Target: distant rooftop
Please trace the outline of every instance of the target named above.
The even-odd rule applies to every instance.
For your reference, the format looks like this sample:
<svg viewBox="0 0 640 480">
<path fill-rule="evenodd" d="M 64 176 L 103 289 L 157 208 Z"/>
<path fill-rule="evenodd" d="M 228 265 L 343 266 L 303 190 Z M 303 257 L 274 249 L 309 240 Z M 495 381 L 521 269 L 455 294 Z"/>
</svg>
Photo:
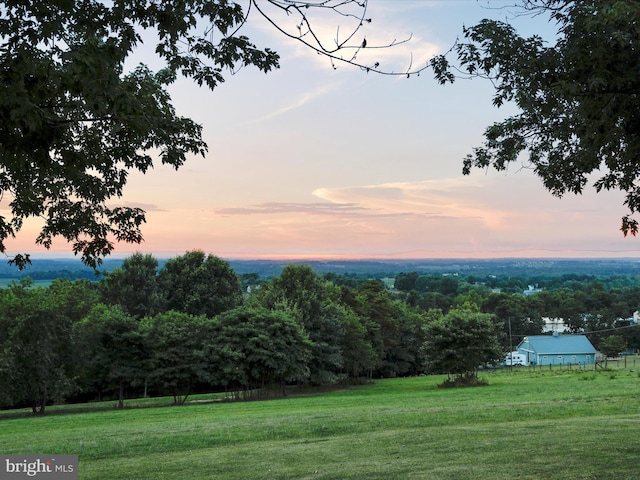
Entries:
<svg viewBox="0 0 640 480">
<path fill-rule="evenodd" d="M 532 350 L 539 354 L 559 354 L 572 353 L 595 354 L 596 350 L 586 336 L 582 335 L 539 335 L 535 336 L 528 336 L 524 338 L 520 345 L 527 343 L 531 346 Z"/>
</svg>

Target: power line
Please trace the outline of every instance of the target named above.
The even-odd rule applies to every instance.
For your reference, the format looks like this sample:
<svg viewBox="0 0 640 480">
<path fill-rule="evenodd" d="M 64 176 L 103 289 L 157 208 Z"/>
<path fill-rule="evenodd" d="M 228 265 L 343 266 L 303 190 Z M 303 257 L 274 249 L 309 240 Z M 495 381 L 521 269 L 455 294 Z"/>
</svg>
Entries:
<svg viewBox="0 0 640 480">
<path fill-rule="evenodd" d="M 631 325 L 623 326 L 619 327 L 615 327 L 606 329 L 598 330 L 594 330 L 582 333 L 586 335 L 594 333 L 600 333 L 609 331 L 613 331 L 631 328 L 636 327 L 640 327 L 640 324 L 635 324 Z"/>
</svg>

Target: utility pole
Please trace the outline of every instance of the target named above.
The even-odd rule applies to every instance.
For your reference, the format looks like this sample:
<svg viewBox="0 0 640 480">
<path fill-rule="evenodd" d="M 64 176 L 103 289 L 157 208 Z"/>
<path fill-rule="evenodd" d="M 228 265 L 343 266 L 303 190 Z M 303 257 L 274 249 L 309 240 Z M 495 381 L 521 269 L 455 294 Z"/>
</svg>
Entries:
<svg viewBox="0 0 640 480">
<path fill-rule="evenodd" d="M 510 345 L 510 353 L 514 352 L 513 351 L 512 335 L 511 326 L 511 317 L 509 317 L 508 320 L 509 337 Z"/>
</svg>

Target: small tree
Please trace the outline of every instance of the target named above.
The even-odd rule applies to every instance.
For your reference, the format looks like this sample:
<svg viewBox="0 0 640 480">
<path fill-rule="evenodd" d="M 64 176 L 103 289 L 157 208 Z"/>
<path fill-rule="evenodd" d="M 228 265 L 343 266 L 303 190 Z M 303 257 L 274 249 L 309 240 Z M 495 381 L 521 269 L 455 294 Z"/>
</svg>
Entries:
<svg viewBox="0 0 640 480">
<path fill-rule="evenodd" d="M 120 306 L 108 306 L 100 304 L 95 306 L 83 320 L 74 326 L 74 337 L 81 363 L 84 367 L 84 372 L 87 377 L 107 385 L 118 387 L 118 408 L 124 408 L 124 394 L 125 386 L 143 374 L 141 366 L 142 354 L 142 338 L 139 331 L 139 322 L 123 311 Z"/>
<path fill-rule="evenodd" d="M 261 307 L 253 308 L 241 307 L 222 314 L 216 318 L 210 346 L 210 361 L 219 375 L 218 382 L 225 385 L 238 384 L 246 389 L 258 388 L 262 394 L 267 384 L 279 384 L 284 395 L 286 382 L 304 381 L 308 379 L 312 344 L 295 320 L 284 312 L 270 311 Z"/>
<path fill-rule="evenodd" d="M 445 373 L 450 376 L 443 385 L 451 384 L 456 385 L 460 384 L 469 385 L 478 384 L 477 372 L 479 366 L 498 362 L 504 354 L 499 340 L 501 335 L 500 326 L 491 314 L 480 313 L 478 309 L 466 305 L 450 311 L 447 315 L 437 314 L 432 314 L 432 319 L 425 327 L 426 339 L 424 345 L 427 372 L 432 373 Z"/>
<path fill-rule="evenodd" d="M 91 307 L 96 297 L 89 282 L 81 281 L 73 283 L 67 280 L 56 279 L 49 287 L 32 288 L 31 279 L 23 279 L 18 283 L 14 283 L 0 295 L 0 405 L 30 404 L 34 413 L 43 413 L 50 402 L 63 400 L 76 389 L 76 367 L 73 356 L 73 344 L 69 340 L 73 323 L 79 321 Z"/>
<path fill-rule="evenodd" d="M 147 355 L 146 362 L 149 379 L 171 393 L 176 404 L 183 404 L 192 391 L 192 387 L 197 383 L 209 379 L 208 363 L 204 351 L 205 339 L 208 335 L 209 320 L 205 317 L 195 317 L 191 315 L 174 311 L 170 311 L 150 318 L 143 319 L 141 326 Z"/>
<path fill-rule="evenodd" d="M 343 312 L 343 318 L 344 334 L 342 344 L 342 348 L 343 368 L 349 379 L 356 379 L 360 377 L 369 376 L 379 362 L 378 356 L 368 336 L 368 331 L 361 318 L 351 308 L 340 306 L 335 306 Z"/>
<path fill-rule="evenodd" d="M 312 356 L 309 366 L 310 370 L 310 381 L 317 384 L 332 383 L 338 380 L 337 373 L 341 371 L 343 366 L 340 344 L 343 333 L 341 312 L 337 311 L 332 305 L 339 296 L 339 290 L 316 274 L 310 266 L 290 264 L 283 269 L 280 275 L 265 283 L 248 300 L 248 304 L 252 304 L 276 311 L 286 312 L 294 318 L 313 343 Z"/>
<path fill-rule="evenodd" d="M 600 351 L 607 357 L 617 357 L 626 347 L 626 343 L 624 339 L 620 336 L 616 335 L 610 335 L 602 340 L 600 343 Z"/>
</svg>

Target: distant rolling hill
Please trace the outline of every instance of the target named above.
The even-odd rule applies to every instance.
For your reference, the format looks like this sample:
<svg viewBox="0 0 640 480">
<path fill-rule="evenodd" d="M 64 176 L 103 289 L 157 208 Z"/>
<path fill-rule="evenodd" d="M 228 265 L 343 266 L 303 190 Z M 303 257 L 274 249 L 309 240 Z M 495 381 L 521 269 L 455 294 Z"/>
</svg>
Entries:
<svg viewBox="0 0 640 480">
<path fill-rule="evenodd" d="M 427 259 L 405 260 L 283 260 L 227 260 L 237 274 L 255 273 L 263 277 L 277 276 L 287 264 L 309 264 L 318 274 L 331 273 L 375 278 L 394 277 L 403 272 L 407 273 L 413 271 L 423 274 L 439 274 L 517 276 L 583 274 L 599 276 L 632 275 L 640 275 L 640 259 L 543 259 L 510 258 L 506 259 Z M 38 282 L 60 278 L 96 280 L 100 278 L 92 269 L 82 264 L 79 259 L 43 259 L 35 258 L 25 270 L 19 271 L 14 267 L 7 265 L 0 269 L 0 278 L 3 284 L 29 276 Z M 108 258 L 100 268 L 100 272 L 108 272 L 122 265 L 123 259 Z M 167 259 L 158 258 L 159 266 L 163 265 Z"/>
</svg>

